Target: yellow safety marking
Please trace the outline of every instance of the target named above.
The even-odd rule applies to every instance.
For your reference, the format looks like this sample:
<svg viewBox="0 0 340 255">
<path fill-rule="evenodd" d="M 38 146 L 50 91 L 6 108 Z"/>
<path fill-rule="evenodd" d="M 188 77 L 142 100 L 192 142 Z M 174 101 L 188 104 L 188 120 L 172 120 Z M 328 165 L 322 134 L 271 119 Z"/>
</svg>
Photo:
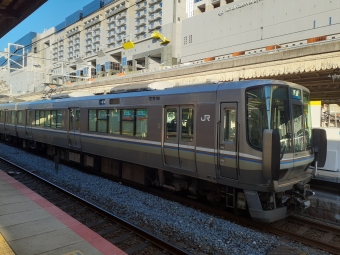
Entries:
<svg viewBox="0 0 340 255">
<path fill-rule="evenodd" d="M 310 101 L 311 106 L 321 106 L 321 101 Z"/>
<path fill-rule="evenodd" d="M 0 232 L 0 255 L 15 255 L 15 254 L 8 244 Z"/>
<path fill-rule="evenodd" d="M 77 250 L 63 254 L 61 255 L 84 255 L 80 250 Z"/>
</svg>

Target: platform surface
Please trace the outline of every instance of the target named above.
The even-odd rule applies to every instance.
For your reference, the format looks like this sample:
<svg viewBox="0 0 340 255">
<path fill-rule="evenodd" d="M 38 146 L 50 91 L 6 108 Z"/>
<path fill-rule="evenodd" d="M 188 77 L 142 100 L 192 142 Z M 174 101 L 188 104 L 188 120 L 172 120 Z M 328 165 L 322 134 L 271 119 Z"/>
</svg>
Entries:
<svg viewBox="0 0 340 255">
<path fill-rule="evenodd" d="M 330 182 L 340 183 L 340 171 L 333 171 L 321 169 L 318 169 L 317 172 L 315 179 L 317 179 Z M 310 167 L 306 172 L 311 174 L 313 170 L 313 167 Z"/>
<path fill-rule="evenodd" d="M 58 208 L 42 197 L 0 170 L 0 255 L 94 255 L 102 254 L 107 255 L 121 255 L 126 254 L 121 250 Z"/>
</svg>

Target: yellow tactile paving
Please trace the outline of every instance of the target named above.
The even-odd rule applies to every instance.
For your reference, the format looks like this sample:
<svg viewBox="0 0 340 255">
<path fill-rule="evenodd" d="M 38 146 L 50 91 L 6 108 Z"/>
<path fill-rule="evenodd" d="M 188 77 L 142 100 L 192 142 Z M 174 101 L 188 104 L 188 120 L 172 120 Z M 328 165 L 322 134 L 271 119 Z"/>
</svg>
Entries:
<svg viewBox="0 0 340 255">
<path fill-rule="evenodd" d="M 15 255 L 15 254 L 10 247 L 0 232 L 0 255 Z"/>
</svg>

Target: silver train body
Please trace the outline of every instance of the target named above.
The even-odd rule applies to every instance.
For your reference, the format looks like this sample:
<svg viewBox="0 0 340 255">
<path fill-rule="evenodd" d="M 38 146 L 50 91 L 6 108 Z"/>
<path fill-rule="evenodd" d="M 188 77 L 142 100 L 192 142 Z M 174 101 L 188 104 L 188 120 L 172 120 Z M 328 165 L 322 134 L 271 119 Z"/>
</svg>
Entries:
<svg viewBox="0 0 340 255">
<path fill-rule="evenodd" d="M 62 159 L 76 162 L 107 175 L 117 176 L 130 181 L 161 186 L 174 191 L 185 190 L 193 197 L 205 197 L 211 202 L 238 210 L 247 210 L 255 221 L 272 222 L 286 217 L 293 209 L 309 207 L 308 195 L 311 195 L 308 183 L 312 177 L 306 171 L 314 159 L 311 142 L 309 91 L 305 88 L 295 84 L 273 80 L 255 80 L 225 83 L 194 85 L 158 90 L 133 92 L 18 103 L 0 104 L 0 131 L 2 139 L 18 142 L 24 147 L 44 148 L 49 155 L 59 155 Z M 274 130 L 279 137 L 276 143 L 273 134 Z"/>
</svg>

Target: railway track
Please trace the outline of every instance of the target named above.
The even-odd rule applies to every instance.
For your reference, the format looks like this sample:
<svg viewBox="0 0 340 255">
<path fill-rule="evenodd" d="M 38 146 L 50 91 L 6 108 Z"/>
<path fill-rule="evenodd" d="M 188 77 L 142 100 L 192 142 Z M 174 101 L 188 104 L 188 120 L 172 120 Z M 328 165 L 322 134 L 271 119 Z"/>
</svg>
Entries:
<svg viewBox="0 0 340 255">
<path fill-rule="evenodd" d="M 93 204 L 65 190 L 25 169 L 0 157 L 0 169 L 10 175 L 17 180 L 61 209 L 80 222 L 109 241 L 128 254 L 141 254 L 150 255 L 172 254 L 185 255 L 190 254 L 182 248 L 168 242 L 152 234 L 125 220 L 120 217 L 100 208 Z"/>
<path fill-rule="evenodd" d="M 186 199 L 186 198 L 177 197 L 172 194 L 163 194 L 162 196 L 186 205 L 191 206 L 201 211 L 207 212 L 215 217 L 221 217 L 230 221 L 233 221 L 243 226 L 253 228 L 272 234 L 285 237 L 304 244 L 313 248 L 325 251 L 334 254 L 340 254 L 340 226 L 329 223 L 324 223 L 318 220 L 304 216 L 296 215 L 292 215 L 282 220 L 269 224 L 254 222 L 250 217 L 236 215 L 235 213 L 221 210 L 201 203 L 196 201 Z M 287 249 L 287 254 L 292 254 L 288 251 Z M 282 252 L 277 254 L 283 254 Z"/>
<path fill-rule="evenodd" d="M 285 236 L 289 238 L 331 253 L 334 254 L 340 254 L 340 227 L 332 226 L 328 224 L 324 224 L 307 218 L 296 216 L 291 216 L 283 220 L 273 223 L 268 226 L 268 231 L 274 234 Z"/>
<path fill-rule="evenodd" d="M 134 226 L 125 228 L 125 230 L 118 230 L 118 226 L 131 224 L 121 219 L 116 220 L 106 223 L 105 219 L 111 217 L 111 214 L 105 211 L 100 212 L 96 211 L 97 207 L 91 203 L 87 204 L 77 198 L 69 198 L 66 191 L 65 196 L 63 190 L 59 188 L 58 192 L 53 192 L 49 196 L 47 190 L 41 188 L 41 192 L 34 189 L 33 181 L 28 181 L 25 185 L 44 197 L 99 234 L 129 254 L 189 254 L 179 248 L 179 251 L 173 250 L 177 247 L 166 247 L 170 244 L 164 244 L 158 245 L 154 235 L 143 237 L 144 231 L 133 238 L 132 233 L 139 232 L 134 230 Z M 326 251 L 333 254 L 340 254 L 340 227 L 332 226 L 328 224 L 319 223 L 315 220 L 300 216 L 291 216 L 283 220 L 270 224 L 257 223 L 247 217 L 241 217 L 231 212 L 221 210 L 207 205 L 197 201 L 158 190 L 150 189 L 144 186 L 143 190 L 154 194 L 166 199 L 178 202 L 210 214 L 212 218 L 219 217 L 232 221 L 244 226 L 254 228 L 269 233 L 286 237 L 290 239 L 320 250 Z M 14 169 L 3 167 L 2 159 L 0 161 L 0 169 L 4 169 L 8 172 L 14 172 L 18 171 L 16 167 Z M 19 173 L 15 178 L 20 181 L 23 175 Z M 52 189 L 47 184 L 44 184 L 48 190 Z M 140 253 L 145 249 L 146 253 Z M 112 235 L 117 232 L 117 236 Z M 70 201 L 76 201 L 71 204 Z M 78 205 L 81 207 L 74 207 Z"/>
</svg>

